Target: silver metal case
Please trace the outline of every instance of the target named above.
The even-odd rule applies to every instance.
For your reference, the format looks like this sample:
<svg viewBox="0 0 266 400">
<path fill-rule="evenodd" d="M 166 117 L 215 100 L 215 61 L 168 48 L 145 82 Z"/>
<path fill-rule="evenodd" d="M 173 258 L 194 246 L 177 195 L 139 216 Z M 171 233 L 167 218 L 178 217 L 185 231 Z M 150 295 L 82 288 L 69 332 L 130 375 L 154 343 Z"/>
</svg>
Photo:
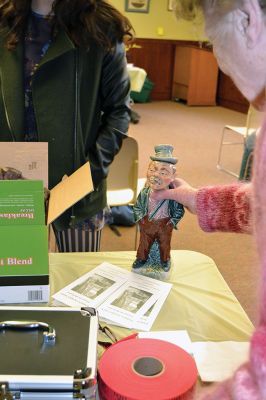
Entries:
<svg viewBox="0 0 266 400">
<path fill-rule="evenodd" d="M 97 368 L 97 350 L 98 316 L 95 308 L 43 307 L 6 307 L 0 307 L 0 400 L 20 399 L 31 400 L 71 399 L 75 398 L 84 399 L 95 399 Z"/>
</svg>

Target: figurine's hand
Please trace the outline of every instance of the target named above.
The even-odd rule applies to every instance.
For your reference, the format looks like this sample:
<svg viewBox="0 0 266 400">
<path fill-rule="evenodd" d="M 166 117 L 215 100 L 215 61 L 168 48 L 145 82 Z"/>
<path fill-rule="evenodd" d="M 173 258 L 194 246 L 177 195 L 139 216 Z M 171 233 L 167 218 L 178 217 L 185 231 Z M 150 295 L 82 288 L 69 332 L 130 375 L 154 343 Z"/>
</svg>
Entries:
<svg viewBox="0 0 266 400">
<path fill-rule="evenodd" d="M 184 205 L 191 213 L 196 214 L 196 198 L 197 190 L 191 186 L 185 181 L 182 179 L 176 178 L 172 185 L 173 185 L 173 189 L 153 191 L 150 195 L 154 200 L 159 200 L 168 199 L 176 201 L 179 203 Z"/>
</svg>

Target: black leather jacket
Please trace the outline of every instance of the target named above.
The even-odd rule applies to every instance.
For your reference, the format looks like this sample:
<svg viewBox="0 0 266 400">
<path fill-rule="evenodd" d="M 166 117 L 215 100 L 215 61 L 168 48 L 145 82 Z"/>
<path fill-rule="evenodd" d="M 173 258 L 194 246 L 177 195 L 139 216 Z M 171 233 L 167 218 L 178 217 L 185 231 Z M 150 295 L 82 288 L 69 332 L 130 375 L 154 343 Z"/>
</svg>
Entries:
<svg viewBox="0 0 266 400">
<path fill-rule="evenodd" d="M 64 229 L 69 226 L 70 220 L 74 224 L 95 214 L 106 206 L 106 180 L 109 165 L 121 147 L 122 140 L 126 137 L 130 118 L 129 100 L 130 84 L 127 72 L 124 45 L 118 42 L 113 52 L 106 52 L 96 44 L 90 46 L 89 50 L 76 48 L 65 32 L 61 31 L 51 45 L 42 60 L 34 76 L 32 85 L 33 101 L 36 119 L 39 141 L 48 142 L 49 150 L 49 187 L 54 187 L 62 178 L 65 174 L 69 175 L 87 161 L 90 162 L 95 190 L 75 205 L 73 209 L 75 218 L 70 219 L 70 209 L 55 221 L 56 229 Z M 20 43 L 14 51 L 8 51 L 4 45 L 3 35 L 0 44 L 0 141 L 24 141 L 24 99 L 23 76 L 23 47 Z"/>
</svg>

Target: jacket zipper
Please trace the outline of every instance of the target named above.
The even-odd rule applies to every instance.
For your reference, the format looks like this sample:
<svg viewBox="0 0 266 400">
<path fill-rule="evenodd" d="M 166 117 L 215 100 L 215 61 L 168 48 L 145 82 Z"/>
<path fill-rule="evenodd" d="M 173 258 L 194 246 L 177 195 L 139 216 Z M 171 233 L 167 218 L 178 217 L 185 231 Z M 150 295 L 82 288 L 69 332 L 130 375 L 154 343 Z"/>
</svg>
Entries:
<svg viewBox="0 0 266 400">
<path fill-rule="evenodd" d="M 78 126 L 79 106 L 79 96 L 78 83 L 79 85 L 78 78 L 79 61 L 78 54 L 78 49 L 76 49 L 75 54 L 75 98 L 74 119 L 74 144 L 73 165 L 73 172 L 75 171 L 77 162 L 77 132 Z M 74 204 L 71 209 L 71 217 L 72 221 L 75 217 L 74 212 Z"/>
</svg>

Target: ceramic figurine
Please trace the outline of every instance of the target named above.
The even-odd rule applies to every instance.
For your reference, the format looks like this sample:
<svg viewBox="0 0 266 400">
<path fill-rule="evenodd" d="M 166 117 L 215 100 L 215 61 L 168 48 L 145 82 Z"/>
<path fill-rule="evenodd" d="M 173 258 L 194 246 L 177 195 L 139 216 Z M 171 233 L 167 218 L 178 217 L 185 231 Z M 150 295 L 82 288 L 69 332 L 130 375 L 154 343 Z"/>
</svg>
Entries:
<svg viewBox="0 0 266 400">
<path fill-rule="evenodd" d="M 173 230 L 184 215 L 184 209 L 182 205 L 172 200 L 155 201 L 151 195 L 152 191 L 167 189 L 175 179 L 177 158 L 173 157 L 173 146 L 166 144 L 155 146 L 155 155 L 150 157 L 151 161 L 149 164 L 147 172 L 147 182 L 145 188 L 141 191 L 133 208 L 135 220 L 139 225 L 140 235 L 139 245 L 136 258 L 133 264 L 133 270 L 134 272 L 162 280 L 168 279 L 169 275 L 171 262 L 170 257 L 170 244 Z"/>
</svg>

